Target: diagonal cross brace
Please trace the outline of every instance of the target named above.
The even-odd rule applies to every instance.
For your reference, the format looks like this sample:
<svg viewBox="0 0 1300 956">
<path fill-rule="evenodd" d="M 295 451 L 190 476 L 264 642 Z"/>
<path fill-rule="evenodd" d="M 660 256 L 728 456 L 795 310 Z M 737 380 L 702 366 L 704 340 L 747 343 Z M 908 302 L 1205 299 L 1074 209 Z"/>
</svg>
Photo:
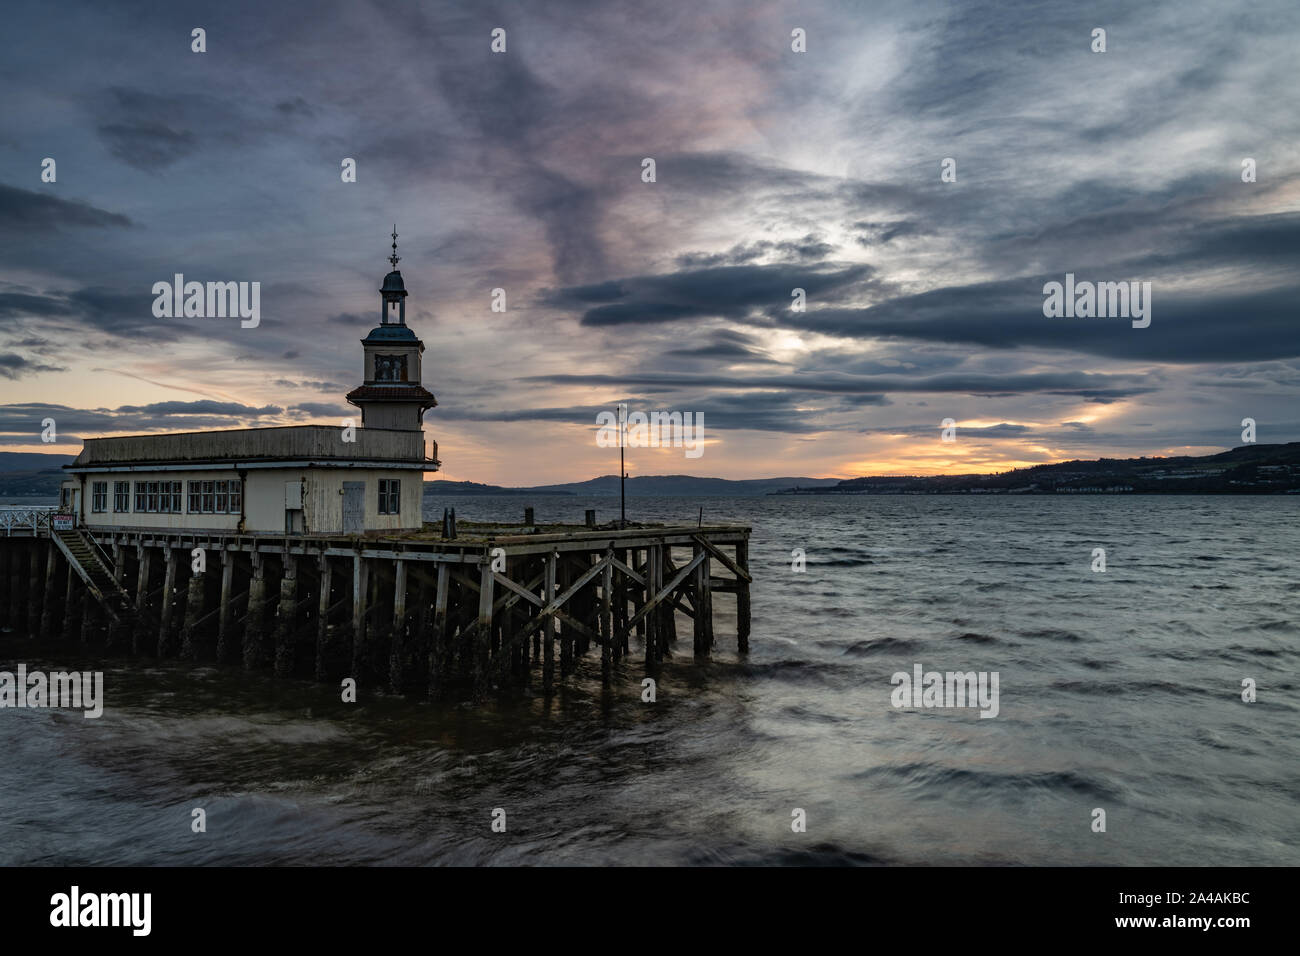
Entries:
<svg viewBox="0 0 1300 956">
<path fill-rule="evenodd" d="M 693 556 L 692 560 L 682 567 L 669 583 L 656 595 L 649 601 L 628 621 L 627 626 L 629 630 L 646 615 L 672 594 L 691 572 L 704 561 L 707 555 L 707 551 L 700 551 Z"/>
</svg>

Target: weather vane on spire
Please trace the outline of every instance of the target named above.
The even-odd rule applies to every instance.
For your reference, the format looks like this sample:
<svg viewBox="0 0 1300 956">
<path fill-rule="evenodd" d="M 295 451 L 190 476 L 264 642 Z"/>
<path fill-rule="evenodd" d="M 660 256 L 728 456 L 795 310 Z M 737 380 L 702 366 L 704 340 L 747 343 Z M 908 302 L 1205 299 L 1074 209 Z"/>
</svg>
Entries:
<svg viewBox="0 0 1300 956">
<path fill-rule="evenodd" d="M 394 223 L 392 236 L 393 240 L 392 245 L 393 252 L 389 259 L 392 264 L 394 272 L 397 270 L 397 263 L 401 260 L 396 254 L 396 242 L 397 236 L 395 224 Z"/>
</svg>

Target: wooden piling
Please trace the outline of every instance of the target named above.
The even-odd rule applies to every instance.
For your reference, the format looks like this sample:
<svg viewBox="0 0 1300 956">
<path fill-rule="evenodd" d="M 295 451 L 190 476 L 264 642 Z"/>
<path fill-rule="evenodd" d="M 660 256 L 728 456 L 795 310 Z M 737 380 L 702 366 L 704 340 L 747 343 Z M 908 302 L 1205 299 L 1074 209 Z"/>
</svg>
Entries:
<svg viewBox="0 0 1300 956">
<path fill-rule="evenodd" d="M 389 663 L 389 682 L 393 692 L 400 692 L 405 684 L 405 643 L 407 627 L 406 613 L 407 563 L 400 558 L 395 560 L 395 575 Z"/>
<path fill-rule="evenodd" d="M 248 595 L 248 603 L 244 623 L 242 650 L 243 667 L 247 670 L 254 669 L 261 665 L 266 598 L 265 562 L 259 552 L 251 552 L 252 565 Z"/>
<path fill-rule="evenodd" d="M 136 654 L 140 653 L 142 649 L 142 635 L 144 630 L 145 612 L 147 606 L 150 589 L 151 565 L 153 549 L 147 547 L 142 543 L 137 545 L 137 562 L 138 566 L 135 613 L 137 625 L 133 630 L 132 641 L 132 652 Z"/>
<path fill-rule="evenodd" d="M 600 618 L 600 632 L 602 639 L 601 653 L 602 663 L 602 683 L 607 687 L 611 684 L 614 639 L 613 628 L 612 598 L 613 578 L 613 560 L 614 552 L 612 546 L 606 551 L 601 587 Z"/>
<path fill-rule="evenodd" d="M 315 675 L 317 680 L 324 681 L 328 676 L 328 663 L 330 638 L 330 622 L 332 603 L 332 567 L 329 557 L 323 553 L 319 556 L 318 573 L 318 592 L 316 634 Z"/>
<path fill-rule="evenodd" d="M 80 638 L 82 645 L 89 645 L 98 627 L 99 608 L 89 589 L 84 587 L 79 589 L 81 593 Z"/>
<path fill-rule="evenodd" d="M 171 624 L 179 556 L 176 548 L 167 547 L 165 574 L 160 611 L 160 621 L 157 642 L 157 657 L 162 658 L 170 655 L 173 649 L 172 628 Z"/>
<path fill-rule="evenodd" d="M 738 578 L 736 595 L 737 609 L 737 648 L 739 653 L 746 655 L 749 651 L 749 642 L 751 627 L 750 583 L 742 578 Z M 744 541 L 738 541 L 735 545 L 736 565 L 747 574 L 749 573 L 748 544 Z"/>
<path fill-rule="evenodd" d="M 367 601 L 367 569 L 365 561 L 361 554 L 357 553 L 353 559 L 352 605 L 352 661 L 351 676 L 359 682 L 363 661 L 363 647 L 365 640 Z"/>
<path fill-rule="evenodd" d="M 80 631 L 80 595 L 77 589 L 78 576 L 70 568 L 66 580 L 63 608 L 62 636 L 64 640 L 70 640 Z"/>
<path fill-rule="evenodd" d="M 30 561 L 28 587 L 28 611 L 26 625 L 26 634 L 33 637 L 39 635 L 40 617 L 40 596 L 42 592 L 43 547 L 52 547 L 51 543 L 47 541 L 33 540 L 30 552 Z"/>
<path fill-rule="evenodd" d="M 216 658 L 219 663 L 228 662 L 231 656 L 234 615 L 234 608 L 232 598 L 232 588 L 236 559 L 236 553 L 224 548 L 221 553 L 222 568 L 220 590 L 220 602 L 218 616 L 218 632 L 216 648 Z"/>
<path fill-rule="evenodd" d="M 694 652 L 696 657 L 709 657 L 713 642 L 711 600 L 710 560 L 702 545 L 696 543 L 693 556 L 699 561 L 695 571 L 694 594 L 695 617 L 694 622 Z"/>
<path fill-rule="evenodd" d="M 447 625 L 450 576 L 448 564 L 440 561 L 437 566 L 433 625 L 430 640 L 429 665 L 429 697 L 436 701 L 442 698 L 447 649 Z"/>
<path fill-rule="evenodd" d="M 555 664 L 554 639 L 554 619 L 546 619 L 542 624 L 543 647 L 544 651 L 543 684 L 545 691 L 549 693 L 553 688 Z M 543 596 L 544 605 L 549 607 L 553 603 L 556 596 L 558 553 L 553 550 L 546 557 Z"/>
<path fill-rule="evenodd" d="M 474 636 L 475 646 L 473 661 L 474 696 L 476 700 L 485 700 L 488 690 L 489 651 L 493 622 L 493 599 L 495 582 L 490 563 L 484 562 L 480 567 L 478 626 Z"/>
<path fill-rule="evenodd" d="M 296 557 L 289 552 L 282 556 L 283 573 L 280 582 L 280 590 L 274 644 L 274 667 L 273 672 L 276 677 L 288 677 L 293 673 L 296 655 L 298 564 Z"/>
<path fill-rule="evenodd" d="M 52 543 L 48 543 L 47 558 L 43 587 L 42 612 L 40 622 L 40 636 L 49 637 L 52 629 L 56 606 L 55 596 L 56 592 L 56 582 L 60 556 L 57 548 Z"/>
<path fill-rule="evenodd" d="M 185 613 L 181 635 L 181 658 L 191 660 L 195 659 L 198 653 L 196 632 L 200 621 L 204 616 L 206 591 L 205 586 L 206 571 L 192 572 L 188 583 L 185 607 Z"/>
</svg>

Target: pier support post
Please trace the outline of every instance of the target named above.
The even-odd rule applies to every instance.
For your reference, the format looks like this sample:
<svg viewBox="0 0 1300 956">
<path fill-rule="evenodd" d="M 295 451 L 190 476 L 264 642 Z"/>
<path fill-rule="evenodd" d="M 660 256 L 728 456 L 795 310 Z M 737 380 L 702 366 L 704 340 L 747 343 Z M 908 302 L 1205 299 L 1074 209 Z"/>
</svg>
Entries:
<svg viewBox="0 0 1300 956">
<path fill-rule="evenodd" d="M 566 626 L 555 617 L 551 618 L 559 635 L 560 651 L 560 670 L 561 676 L 567 676 L 573 668 L 573 629 Z M 557 560 L 557 587 L 561 593 L 565 591 L 573 580 L 568 559 Z M 569 602 L 569 610 L 573 610 L 572 597 Z"/>
<path fill-rule="evenodd" d="M 495 581 L 490 563 L 482 563 L 480 567 L 480 578 L 478 626 L 475 636 L 474 667 L 474 695 L 476 700 L 482 700 L 486 698 L 488 687 L 488 656 L 493 626 L 493 602 Z"/>
<path fill-rule="evenodd" d="M 22 570 L 25 566 L 26 556 L 22 543 L 15 543 L 11 540 L 8 550 L 9 554 L 7 573 L 9 598 L 6 607 L 8 626 L 15 631 L 21 631 L 22 627 L 21 607 L 23 592 Z"/>
<path fill-rule="evenodd" d="M 157 655 L 160 659 L 169 655 L 172 650 L 171 626 L 178 561 L 178 550 L 168 546 L 166 550 L 166 565 L 160 612 L 160 624 L 158 634 Z"/>
<path fill-rule="evenodd" d="M 242 646 L 243 666 L 245 670 L 257 669 L 261 662 L 266 598 L 265 564 L 260 553 L 255 550 L 250 553 L 252 567 Z"/>
<path fill-rule="evenodd" d="M 330 609 L 332 605 L 332 567 L 329 557 L 323 553 L 319 556 L 319 584 L 316 643 L 315 674 L 317 680 L 322 681 L 327 679 L 330 625 Z"/>
<path fill-rule="evenodd" d="M 12 545 L 0 549 L 0 622 L 7 626 L 11 626 L 9 617 L 10 585 L 10 577 L 9 566 L 13 553 Z"/>
<path fill-rule="evenodd" d="M 407 626 L 406 613 L 407 563 L 399 557 L 395 562 L 395 576 L 389 666 L 389 680 L 392 690 L 400 693 L 405 683 L 405 642 Z"/>
<path fill-rule="evenodd" d="M 128 615 L 121 614 L 116 621 L 110 622 L 106 648 L 114 649 L 130 641 L 130 636 L 136 624 Z M 126 565 L 127 553 L 126 547 L 117 541 L 115 536 L 113 543 L 113 577 L 118 586 L 124 589 L 127 575 Z M 73 574 L 71 567 L 67 567 L 68 574 Z"/>
<path fill-rule="evenodd" d="M 232 605 L 232 589 L 233 575 L 237 553 L 223 548 L 221 555 L 222 569 L 216 652 L 217 661 L 223 663 L 229 660 L 232 628 L 234 613 Z"/>
<path fill-rule="evenodd" d="M 643 576 L 644 584 L 633 583 L 633 608 L 634 616 L 640 616 L 634 628 L 637 639 L 642 641 L 647 633 L 647 625 L 646 615 L 639 615 L 642 608 L 648 601 L 650 596 L 648 592 L 651 584 L 648 568 L 648 561 L 643 560 L 643 555 L 648 555 L 648 550 L 634 549 L 630 550 L 635 562 L 629 565 Z"/>
<path fill-rule="evenodd" d="M 650 546 L 645 549 L 644 573 L 646 584 L 643 606 L 651 601 L 657 593 L 659 586 L 659 578 L 662 567 L 658 546 Z M 645 665 L 652 668 L 658 657 L 658 629 L 657 625 L 658 609 L 654 608 L 642 616 L 645 647 Z"/>
<path fill-rule="evenodd" d="M 450 570 L 446 562 L 438 562 L 433 625 L 430 641 L 429 660 L 429 695 L 432 700 L 440 700 L 443 692 L 443 682 L 447 645 L 447 615 Z"/>
<path fill-rule="evenodd" d="M 40 636 L 49 638 L 53 625 L 53 618 L 56 605 L 55 598 L 59 551 L 51 541 L 48 547 L 44 586 L 43 605 L 40 626 Z M 67 573 L 75 573 L 69 568 Z"/>
<path fill-rule="evenodd" d="M 615 585 L 614 627 L 617 636 L 614 651 L 614 657 L 616 661 L 621 659 L 628 654 L 628 595 L 629 581 L 625 574 L 619 572 Z M 627 567 L 632 568 L 630 553 L 626 550 L 618 551 L 620 561 Z"/>
<path fill-rule="evenodd" d="M 141 651 L 141 642 L 143 634 L 145 617 L 144 612 L 147 605 L 150 587 L 152 550 L 139 543 L 137 547 L 137 559 L 138 567 L 136 597 L 136 625 L 133 629 L 132 640 L 132 652 L 138 655 Z"/>
<path fill-rule="evenodd" d="M 65 588 L 65 596 L 63 606 L 62 636 L 64 640 L 71 640 L 74 634 L 78 632 L 80 615 L 80 596 L 77 589 L 81 578 L 69 567 Z"/>
<path fill-rule="evenodd" d="M 696 657 L 709 657 L 713 643 L 712 624 L 712 604 L 710 576 L 710 559 L 706 553 L 695 569 L 695 595 L 694 652 Z M 696 558 L 704 549 L 698 544 L 694 548 Z"/>
<path fill-rule="evenodd" d="M 549 692 L 553 689 L 555 664 L 554 633 L 554 618 L 545 620 L 542 626 L 543 652 L 543 685 L 545 691 Z M 549 606 L 556 596 L 557 564 L 557 552 L 552 549 L 546 557 L 543 600 L 545 606 Z"/>
<path fill-rule="evenodd" d="M 181 636 L 181 658 L 192 661 L 197 657 L 196 634 L 199 620 L 204 616 L 206 589 L 206 572 L 192 572 L 188 584 L 184 617 Z"/>
<path fill-rule="evenodd" d="M 27 552 L 24 544 L 13 544 L 13 552 L 11 559 L 9 616 L 10 626 L 16 631 L 22 631 L 25 620 L 26 594 L 25 581 L 27 565 Z"/>
<path fill-rule="evenodd" d="M 353 557 L 352 612 L 352 677 L 360 683 L 360 672 L 363 661 L 363 654 L 365 642 L 365 627 L 367 604 L 367 586 L 368 568 L 361 554 L 357 553 Z"/>
<path fill-rule="evenodd" d="M 601 656 L 602 660 L 602 680 L 604 687 L 611 684 L 613 648 L 614 641 L 612 605 L 613 567 L 612 563 L 614 554 L 612 547 L 605 552 L 600 607 L 600 631 L 602 638 Z"/>
<path fill-rule="evenodd" d="M 274 673 L 276 677 L 286 677 L 292 674 L 295 662 L 295 654 L 297 586 L 297 560 L 295 556 L 287 552 L 282 556 L 283 566 L 283 575 L 281 579 L 274 653 Z"/>
<path fill-rule="evenodd" d="M 28 584 L 28 596 L 27 635 L 33 637 L 39 635 L 40 619 L 40 598 L 42 591 L 42 556 L 41 539 L 34 539 L 30 554 L 30 572 Z M 52 547 L 52 543 L 46 542 L 47 546 Z"/>
<path fill-rule="evenodd" d="M 676 616 L 677 594 L 668 598 L 662 606 L 662 626 L 660 650 L 660 658 L 671 654 L 671 646 L 677 643 Z M 676 576 L 676 568 L 672 559 L 672 545 L 665 545 L 660 575 L 661 586 L 664 579 L 671 580 Z"/>
<path fill-rule="evenodd" d="M 738 578 L 736 595 L 737 609 L 737 648 L 739 653 L 744 654 L 748 653 L 751 624 L 750 583 Z M 735 547 L 736 563 L 739 568 L 747 573 L 749 572 L 748 543 L 740 540 Z"/>
<path fill-rule="evenodd" d="M 97 626 L 97 621 L 99 610 L 98 605 L 88 588 L 83 587 L 81 597 L 80 638 L 82 644 L 89 644 L 93 632 Z"/>
</svg>

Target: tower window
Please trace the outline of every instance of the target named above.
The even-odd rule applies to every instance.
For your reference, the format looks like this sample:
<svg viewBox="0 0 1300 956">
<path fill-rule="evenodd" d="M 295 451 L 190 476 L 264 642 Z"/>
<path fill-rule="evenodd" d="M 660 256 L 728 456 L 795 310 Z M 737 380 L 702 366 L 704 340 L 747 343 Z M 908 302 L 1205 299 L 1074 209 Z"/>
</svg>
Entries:
<svg viewBox="0 0 1300 956">
<path fill-rule="evenodd" d="M 400 480 L 394 479 L 380 479 L 378 483 L 379 490 L 378 507 L 378 513 L 396 515 L 400 513 Z"/>
<path fill-rule="evenodd" d="M 380 382 L 404 382 L 408 380 L 407 367 L 407 358 L 406 354 L 392 355 L 376 354 L 374 359 L 375 381 Z"/>
<path fill-rule="evenodd" d="M 108 509 L 108 482 L 92 482 L 92 512 L 106 512 Z"/>
</svg>

